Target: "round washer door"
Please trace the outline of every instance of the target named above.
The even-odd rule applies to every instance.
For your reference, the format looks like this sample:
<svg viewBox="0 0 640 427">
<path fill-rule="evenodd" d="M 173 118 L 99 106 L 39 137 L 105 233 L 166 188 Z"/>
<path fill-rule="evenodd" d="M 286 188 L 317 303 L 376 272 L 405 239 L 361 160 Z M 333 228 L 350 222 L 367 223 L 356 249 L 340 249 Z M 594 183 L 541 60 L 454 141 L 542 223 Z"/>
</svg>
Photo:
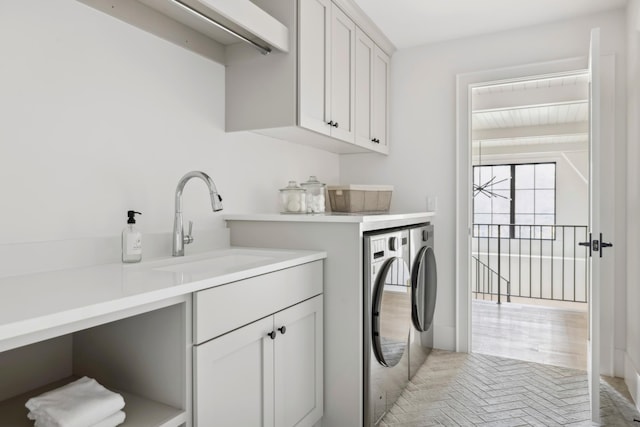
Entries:
<svg viewBox="0 0 640 427">
<path fill-rule="evenodd" d="M 373 295 L 372 307 L 373 335 L 372 340 L 374 352 L 378 361 L 384 366 L 393 367 L 401 360 L 407 346 L 409 333 L 411 325 L 411 281 L 410 272 L 407 264 L 403 259 L 395 257 L 386 262 L 377 277 Z"/>
<path fill-rule="evenodd" d="M 417 330 L 423 332 L 428 331 L 432 323 L 435 309 L 435 305 L 437 293 L 437 274 L 436 263 L 433 249 L 430 247 L 423 247 L 418 254 L 412 273 L 412 318 L 414 326 Z"/>
</svg>

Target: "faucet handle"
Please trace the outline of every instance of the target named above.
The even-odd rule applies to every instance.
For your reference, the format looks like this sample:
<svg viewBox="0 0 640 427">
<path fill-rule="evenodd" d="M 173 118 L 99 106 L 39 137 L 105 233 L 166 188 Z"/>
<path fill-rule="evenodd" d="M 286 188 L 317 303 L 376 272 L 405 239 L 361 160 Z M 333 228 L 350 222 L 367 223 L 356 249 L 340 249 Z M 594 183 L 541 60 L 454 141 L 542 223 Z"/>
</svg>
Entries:
<svg viewBox="0 0 640 427">
<path fill-rule="evenodd" d="M 190 220 L 189 223 L 189 229 L 188 234 L 184 236 L 184 244 L 189 244 L 193 242 L 194 240 L 192 233 L 193 225 L 193 221 Z"/>
</svg>

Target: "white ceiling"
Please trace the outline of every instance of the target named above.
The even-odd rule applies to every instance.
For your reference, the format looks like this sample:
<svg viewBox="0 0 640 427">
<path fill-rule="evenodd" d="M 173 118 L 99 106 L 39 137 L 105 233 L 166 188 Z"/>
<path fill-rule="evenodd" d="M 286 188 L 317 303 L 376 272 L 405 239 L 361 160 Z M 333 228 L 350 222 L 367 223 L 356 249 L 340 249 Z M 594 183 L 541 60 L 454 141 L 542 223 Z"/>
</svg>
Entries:
<svg viewBox="0 0 640 427">
<path fill-rule="evenodd" d="M 413 46 L 514 29 L 522 27 L 567 19 L 577 16 L 619 8 L 625 6 L 628 0 L 442 0 L 354 0 L 399 49 Z"/>
<path fill-rule="evenodd" d="M 484 147 L 505 147 L 513 145 L 528 146 L 527 145 L 581 143 L 588 141 L 588 74 L 558 76 L 541 79 L 503 83 L 474 88 L 472 92 L 472 126 L 474 149 L 480 141 Z"/>
</svg>

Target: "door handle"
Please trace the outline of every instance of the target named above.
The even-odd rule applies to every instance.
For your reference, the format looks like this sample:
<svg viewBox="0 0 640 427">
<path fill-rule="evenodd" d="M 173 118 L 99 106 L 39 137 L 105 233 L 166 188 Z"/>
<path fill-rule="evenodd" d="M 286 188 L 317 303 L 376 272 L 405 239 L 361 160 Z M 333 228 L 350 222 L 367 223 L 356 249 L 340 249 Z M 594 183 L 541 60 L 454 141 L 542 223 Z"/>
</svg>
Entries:
<svg viewBox="0 0 640 427">
<path fill-rule="evenodd" d="M 599 240 L 592 240 L 592 232 L 589 235 L 589 240 L 584 242 L 577 243 L 581 246 L 589 247 L 589 256 L 591 257 L 593 252 L 600 252 L 598 257 L 603 258 L 603 249 L 614 246 L 611 242 L 604 242 L 602 239 L 602 233 L 599 234 Z"/>
<path fill-rule="evenodd" d="M 600 233 L 600 239 L 599 237 L 600 245 L 600 257 L 604 256 L 603 255 L 603 249 L 608 247 L 612 247 L 613 245 L 612 243 L 608 242 L 604 242 L 602 239 L 602 233 Z"/>
<path fill-rule="evenodd" d="M 592 233 L 589 233 L 589 240 L 584 242 L 580 242 L 578 243 L 580 246 L 584 246 L 589 248 L 589 257 L 593 256 L 592 255 Z M 597 251 L 597 247 L 596 247 L 593 249 Z"/>
</svg>

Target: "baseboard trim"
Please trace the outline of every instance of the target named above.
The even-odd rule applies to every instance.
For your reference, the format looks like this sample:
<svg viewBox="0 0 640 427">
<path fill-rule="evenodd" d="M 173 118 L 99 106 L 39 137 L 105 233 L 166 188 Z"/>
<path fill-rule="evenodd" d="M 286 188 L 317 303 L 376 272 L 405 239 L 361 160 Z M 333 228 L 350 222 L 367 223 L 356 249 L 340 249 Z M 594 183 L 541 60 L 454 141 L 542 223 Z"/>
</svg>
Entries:
<svg viewBox="0 0 640 427">
<path fill-rule="evenodd" d="M 624 378 L 625 372 L 625 363 L 626 351 L 621 349 L 614 349 L 614 376 L 620 378 Z"/>
<path fill-rule="evenodd" d="M 455 340 L 456 342 L 456 329 L 454 326 L 450 326 L 434 325 L 434 348 L 450 351 L 455 351 L 456 349 Z"/>
<path fill-rule="evenodd" d="M 625 353 L 625 374 L 624 378 L 628 389 L 634 401 L 636 407 L 640 412 L 640 373 L 627 353 Z"/>
</svg>

